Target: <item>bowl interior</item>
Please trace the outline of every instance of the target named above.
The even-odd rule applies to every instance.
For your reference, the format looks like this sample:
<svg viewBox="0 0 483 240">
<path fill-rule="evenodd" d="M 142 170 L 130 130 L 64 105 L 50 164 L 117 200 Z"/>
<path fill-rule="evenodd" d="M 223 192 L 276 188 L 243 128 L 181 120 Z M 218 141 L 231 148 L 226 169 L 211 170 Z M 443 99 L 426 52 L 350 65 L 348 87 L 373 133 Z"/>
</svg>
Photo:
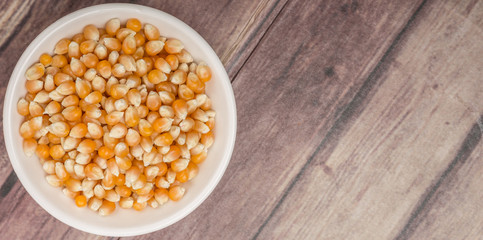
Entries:
<svg viewBox="0 0 483 240">
<path fill-rule="evenodd" d="M 68 15 L 54 23 L 41 33 L 30 45 L 19 60 L 10 80 L 5 99 L 4 114 L 4 126 L 5 140 L 10 159 L 19 179 L 32 197 L 46 210 L 52 215 L 63 222 L 78 229 L 99 235 L 124 236 L 143 234 L 163 228 L 179 220 L 195 209 L 212 191 L 220 179 L 230 159 L 235 139 L 236 127 L 236 111 L 233 93 L 226 71 L 215 53 L 202 37 L 184 23 L 172 16 L 152 8 L 129 4 L 106 4 L 83 9 Z M 206 87 L 206 91 L 213 103 L 213 109 L 217 112 L 216 121 L 215 141 L 209 152 L 206 161 L 200 165 L 199 175 L 191 181 L 185 184 L 187 191 L 185 197 L 178 202 L 169 202 L 157 209 L 150 209 L 140 212 L 122 209 L 107 217 L 102 217 L 88 209 L 75 207 L 73 200 L 65 197 L 60 189 L 51 187 L 44 179 L 45 175 L 36 157 L 27 158 L 24 154 L 22 148 L 22 139 L 18 133 L 22 117 L 16 113 L 16 102 L 26 94 L 24 73 L 29 66 L 35 62 L 42 53 L 52 53 L 55 43 L 62 38 L 71 37 L 75 34 L 81 32 L 83 27 L 88 24 L 93 24 L 103 28 L 105 22 L 115 16 L 125 22 L 129 18 L 136 17 L 144 23 L 150 23 L 158 27 L 163 36 L 180 39 L 196 61 L 204 61 L 212 68 L 213 77 Z"/>
</svg>

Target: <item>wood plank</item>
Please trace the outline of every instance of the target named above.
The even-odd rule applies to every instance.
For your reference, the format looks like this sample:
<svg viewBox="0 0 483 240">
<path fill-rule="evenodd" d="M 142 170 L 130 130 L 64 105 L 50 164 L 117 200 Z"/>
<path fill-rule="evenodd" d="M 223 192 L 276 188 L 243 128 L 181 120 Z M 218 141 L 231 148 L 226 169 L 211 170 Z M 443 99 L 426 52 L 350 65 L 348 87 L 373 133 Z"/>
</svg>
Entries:
<svg viewBox="0 0 483 240">
<path fill-rule="evenodd" d="M 34 1 L 30 0 L 31 1 L 4 1 L 0 2 L 0 26 L 3 26 L 0 30 L 0 53 L 8 44 L 9 40 L 21 29 L 16 26 L 23 25 L 28 19 L 29 11 Z"/>
<path fill-rule="evenodd" d="M 391 239 L 399 234 L 423 198 L 429 193 L 455 157 L 468 133 L 483 111 L 483 90 L 481 85 L 483 48 L 481 44 L 482 34 L 481 27 L 450 8 L 448 3 L 441 1 L 431 1 L 424 7 L 380 68 L 376 83 L 378 87 L 370 91 L 361 93 L 365 98 L 346 107 L 347 125 L 334 128 L 313 155 L 313 161 L 304 169 L 299 179 L 257 236 L 261 239 Z M 459 4 L 469 5 L 468 1 Z M 467 229 L 462 226 L 462 233 Z M 470 225 L 470 229 L 478 225 Z"/>
<path fill-rule="evenodd" d="M 399 239 L 477 239 L 483 236 L 483 215 L 482 206 L 483 192 L 481 189 L 481 182 L 483 182 L 483 146 L 481 139 L 483 130 L 479 124 L 475 124 L 470 133 L 465 141 L 467 144 L 460 149 L 460 153 L 447 171 L 445 178 L 441 182 L 440 187 L 427 199 L 426 205 L 430 207 L 423 208 L 420 212 L 408 226 L 406 231 L 399 235 Z M 472 152 L 467 151 L 473 149 Z"/>
<path fill-rule="evenodd" d="M 231 162 L 221 182 L 207 200 L 189 216 L 170 227 L 149 235 L 143 236 L 139 239 L 179 239 L 183 238 L 196 239 L 245 239 L 253 237 L 259 227 L 270 213 L 287 186 L 302 167 L 310 155 L 341 113 L 341 109 L 352 99 L 402 28 L 420 4 L 420 1 L 401 1 L 397 3 L 389 1 L 376 1 L 356 3 L 335 1 L 313 2 L 293 1 L 288 3 L 234 81 L 234 85 L 239 120 L 237 142 Z"/>
<path fill-rule="evenodd" d="M 166 2 L 154 1 L 141 1 L 137 3 L 160 9 L 181 19 L 200 33 L 213 47 L 219 56 L 223 56 L 224 63 L 232 67 L 228 69 L 231 76 L 234 76 L 265 31 L 281 9 L 285 1 L 227 1 L 205 1 L 201 4 L 197 1 Z M 0 199 L 4 203 L 18 203 L 14 206 L 30 207 L 21 211 L 11 205 L 0 208 L 0 212 L 9 218 L 0 219 L 0 231 L 6 236 L 17 238 L 23 237 L 30 238 L 35 237 L 52 239 L 65 235 L 71 238 L 96 238 L 96 237 L 68 227 L 56 220 L 34 203 L 17 181 L 8 159 L 4 144 L 0 144 Z M 2 3 L 2 9 L 19 9 L 18 16 L 8 18 L 7 23 L 0 17 L 0 22 L 4 36 L 8 36 L 8 40 L 0 49 L 0 65 L 4 70 L 0 75 L 5 80 L 0 83 L 0 98 L 4 98 L 9 77 L 18 58 L 31 40 L 50 24 L 59 18 L 73 11 L 90 5 L 99 4 L 105 1 L 73 1 L 55 2 L 37 1 L 28 8 L 20 5 L 24 1 L 11 1 Z M 36 231 L 25 233 L 21 231 L 21 226 L 32 226 Z M 28 17 L 18 21 L 20 14 L 28 14 Z M 36 211 L 35 216 L 28 213 L 32 211 Z M 4 26 L 14 25 L 13 29 Z M 3 139 L 3 132 L 0 132 L 0 138 Z M 4 106 L 0 105 L 1 112 Z M 52 8 L 55 3 L 56 8 Z"/>
</svg>

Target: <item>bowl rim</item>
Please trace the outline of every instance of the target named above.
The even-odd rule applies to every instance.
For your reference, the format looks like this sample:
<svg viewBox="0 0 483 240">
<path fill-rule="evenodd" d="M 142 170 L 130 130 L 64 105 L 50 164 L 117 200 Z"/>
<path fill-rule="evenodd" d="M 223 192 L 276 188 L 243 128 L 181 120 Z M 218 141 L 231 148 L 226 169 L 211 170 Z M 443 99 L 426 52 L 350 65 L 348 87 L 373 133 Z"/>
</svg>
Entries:
<svg viewBox="0 0 483 240">
<path fill-rule="evenodd" d="M 221 179 L 231 159 L 236 139 L 237 123 L 236 103 L 231 83 L 224 67 L 216 53 L 201 35 L 184 22 L 173 16 L 160 10 L 142 5 L 126 3 L 110 3 L 95 5 L 80 9 L 64 16 L 57 20 L 42 31 L 26 48 L 17 62 L 11 74 L 4 99 L 3 121 L 4 139 L 9 159 L 18 178 L 22 185 L 32 198 L 45 210 L 51 215 L 62 222 L 72 227 L 82 231 L 94 234 L 106 236 L 132 236 L 144 234 L 160 230 L 173 224 L 185 217 L 201 205 L 212 192 Z M 228 105 L 231 106 L 229 115 L 233 117 L 230 122 L 233 128 L 227 132 L 228 137 L 228 141 L 219 166 L 208 183 L 209 186 L 175 214 L 171 217 L 136 229 L 127 229 L 113 233 L 100 227 L 93 227 L 89 225 L 77 225 L 73 223 L 82 223 L 82 221 L 75 221 L 70 214 L 66 214 L 47 203 L 45 198 L 39 196 L 41 191 L 35 189 L 32 185 L 26 184 L 28 177 L 22 169 L 18 160 L 18 152 L 15 147 L 15 142 L 13 138 L 15 130 L 10 128 L 12 124 L 10 117 L 4 117 L 17 112 L 16 103 L 17 99 L 13 99 L 14 95 L 13 91 L 18 81 L 24 74 L 19 72 L 28 62 L 32 57 L 31 51 L 38 46 L 42 39 L 63 27 L 93 12 L 100 11 L 124 9 L 132 9 L 132 8 L 159 15 L 166 19 L 167 22 L 181 26 L 186 34 L 197 40 L 200 45 L 204 48 L 213 60 L 210 64 L 214 64 L 214 66 L 221 75 L 220 82 L 224 87 L 227 92 L 228 98 Z"/>
</svg>

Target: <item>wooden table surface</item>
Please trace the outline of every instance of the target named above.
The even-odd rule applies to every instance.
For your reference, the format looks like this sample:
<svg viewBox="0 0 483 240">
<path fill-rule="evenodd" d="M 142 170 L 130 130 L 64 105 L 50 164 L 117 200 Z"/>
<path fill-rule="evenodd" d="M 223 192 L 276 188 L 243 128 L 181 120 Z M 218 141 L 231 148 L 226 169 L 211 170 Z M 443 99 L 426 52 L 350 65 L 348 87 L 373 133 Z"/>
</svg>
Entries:
<svg viewBox="0 0 483 240">
<path fill-rule="evenodd" d="M 364 0 L 327 0 L 323 1 L 287 0 L 234 1 L 228 0 L 153 1 L 138 2 L 159 9 L 175 16 L 194 28 L 209 42 L 223 62 L 232 82 L 237 104 L 238 128 L 236 144 L 231 161 L 220 183 L 206 201 L 190 215 L 173 225 L 162 230 L 131 239 L 483 239 L 483 145 L 481 140 L 483 124 L 483 1 L 479 0 Z M 2 140 L 0 150 L 0 239 L 105 239 L 70 227 L 49 215 L 26 193 L 13 172 Z M 40 32 L 57 19 L 71 12 L 103 1 L 52 1 L 17 0 L 0 2 L 0 36 L 1 96 L 3 101 L 8 81 L 15 64 L 25 48 Z"/>
</svg>

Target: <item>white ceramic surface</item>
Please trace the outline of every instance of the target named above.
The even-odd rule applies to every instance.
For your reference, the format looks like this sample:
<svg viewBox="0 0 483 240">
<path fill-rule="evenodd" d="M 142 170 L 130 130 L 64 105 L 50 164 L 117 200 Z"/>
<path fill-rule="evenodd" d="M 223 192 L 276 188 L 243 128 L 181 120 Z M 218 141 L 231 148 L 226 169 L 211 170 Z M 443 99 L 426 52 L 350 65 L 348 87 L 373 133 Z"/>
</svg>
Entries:
<svg viewBox="0 0 483 240">
<path fill-rule="evenodd" d="M 144 6 L 129 4 L 105 4 L 85 8 L 72 13 L 58 20 L 42 32 L 26 49 L 19 60 L 11 76 L 8 86 L 4 103 L 3 122 L 5 141 L 11 163 L 19 179 L 25 188 L 35 201 L 54 217 L 67 224 L 80 230 L 100 235 L 113 236 L 130 236 L 143 234 L 155 231 L 171 225 L 189 214 L 205 200 L 215 187 L 221 178 L 229 162 L 234 145 L 236 132 L 236 113 L 235 100 L 229 79 L 223 66 L 216 54 L 203 38 L 186 24 L 174 17 L 161 11 Z M 211 68 L 213 73 L 212 80 L 206 85 L 206 92 L 212 98 L 213 108 L 217 113 L 216 118 L 215 141 L 209 152 L 206 161 L 200 165 L 199 175 L 191 181 L 185 184 L 187 191 L 183 199 L 178 202 L 169 202 L 157 209 L 149 208 L 141 212 L 131 210 L 117 209 L 115 213 L 106 217 L 99 216 L 94 212 L 86 208 L 77 208 L 72 200 L 65 196 L 59 188 L 54 188 L 47 184 L 44 179 L 45 175 L 36 157 L 27 158 L 22 151 L 22 140 L 18 131 L 22 118 L 16 111 L 16 102 L 27 93 L 24 86 L 25 81 L 24 74 L 27 68 L 35 62 L 41 54 L 45 52 L 52 53 L 55 43 L 62 38 L 71 36 L 82 31 L 83 27 L 88 24 L 93 24 L 103 28 L 106 21 L 116 17 L 123 21 L 134 17 L 140 19 L 144 23 L 150 23 L 158 27 L 163 36 L 176 38 L 182 40 L 186 48 L 193 56 L 196 61 L 204 60 Z"/>
</svg>

